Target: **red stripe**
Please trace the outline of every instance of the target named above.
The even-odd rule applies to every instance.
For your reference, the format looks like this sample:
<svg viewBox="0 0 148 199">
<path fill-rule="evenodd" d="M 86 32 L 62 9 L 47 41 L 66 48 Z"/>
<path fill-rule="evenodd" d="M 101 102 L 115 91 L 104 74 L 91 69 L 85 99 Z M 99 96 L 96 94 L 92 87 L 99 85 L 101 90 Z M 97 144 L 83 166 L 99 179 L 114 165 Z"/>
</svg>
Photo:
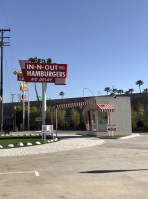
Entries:
<svg viewBox="0 0 148 199">
<path fill-rule="evenodd" d="M 114 112 L 115 110 L 116 109 L 109 104 L 97 104 L 97 106 L 101 112 Z"/>
<path fill-rule="evenodd" d="M 79 102 L 73 103 L 63 104 L 59 104 L 55 106 L 54 107 L 54 108 L 61 109 L 66 108 L 70 108 L 75 107 L 84 106 L 88 104 L 96 104 L 96 101 L 87 101 L 83 102 Z"/>
</svg>

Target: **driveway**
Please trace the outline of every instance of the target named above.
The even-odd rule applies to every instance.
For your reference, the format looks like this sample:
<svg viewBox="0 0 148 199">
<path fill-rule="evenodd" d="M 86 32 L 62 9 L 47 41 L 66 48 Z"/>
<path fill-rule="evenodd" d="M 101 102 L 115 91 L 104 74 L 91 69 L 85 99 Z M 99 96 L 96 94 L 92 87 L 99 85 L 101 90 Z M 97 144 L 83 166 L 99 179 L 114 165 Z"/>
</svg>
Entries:
<svg viewBox="0 0 148 199">
<path fill-rule="evenodd" d="M 142 135 L 137 137 L 123 140 L 105 140 L 104 144 L 79 149 L 45 154 L 14 157 L 0 157 L 0 198 L 22 199 L 26 198 L 33 199 L 90 199 L 146 199 L 148 198 L 148 189 L 147 191 L 148 183 L 148 135 Z"/>
</svg>

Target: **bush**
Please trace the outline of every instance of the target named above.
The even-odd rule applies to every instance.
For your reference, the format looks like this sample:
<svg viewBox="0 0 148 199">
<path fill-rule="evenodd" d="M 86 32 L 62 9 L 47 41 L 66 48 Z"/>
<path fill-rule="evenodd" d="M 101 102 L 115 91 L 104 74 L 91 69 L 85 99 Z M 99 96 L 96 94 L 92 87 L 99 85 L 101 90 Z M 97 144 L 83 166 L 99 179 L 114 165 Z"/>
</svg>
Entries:
<svg viewBox="0 0 148 199">
<path fill-rule="evenodd" d="M 71 121 L 74 128 L 77 129 L 79 127 L 80 121 L 80 115 L 78 111 L 74 109 L 72 109 L 71 112 Z"/>
</svg>

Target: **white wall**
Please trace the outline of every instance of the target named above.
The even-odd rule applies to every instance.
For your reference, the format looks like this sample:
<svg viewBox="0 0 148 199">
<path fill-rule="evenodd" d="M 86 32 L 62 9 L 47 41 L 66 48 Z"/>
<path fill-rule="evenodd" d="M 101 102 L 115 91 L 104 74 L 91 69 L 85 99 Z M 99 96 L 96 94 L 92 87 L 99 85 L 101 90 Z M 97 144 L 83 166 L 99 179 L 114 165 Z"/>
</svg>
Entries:
<svg viewBox="0 0 148 199">
<path fill-rule="evenodd" d="M 111 112 L 111 124 L 116 124 L 117 126 L 117 132 L 116 130 L 115 134 L 125 135 L 128 135 L 132 133 L 131 118 L 131 104 L 130 97 L 118 97 L 114 98 L 113 96 L 108 96 L 104 97 L 98 96 L 100 97 L 96 97 L 96 104 L 109 104 L 115 108 L 115 111 L 113 112 Z M 99 132 L 98 135 L 104 134 Z"/>
</svg>

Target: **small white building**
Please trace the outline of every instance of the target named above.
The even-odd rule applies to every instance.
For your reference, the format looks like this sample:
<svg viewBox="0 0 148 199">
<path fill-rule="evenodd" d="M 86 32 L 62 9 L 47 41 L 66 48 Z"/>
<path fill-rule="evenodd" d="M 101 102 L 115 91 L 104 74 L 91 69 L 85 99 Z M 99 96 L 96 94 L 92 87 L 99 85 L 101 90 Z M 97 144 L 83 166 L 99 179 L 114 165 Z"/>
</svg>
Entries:
<svg viewBox="0 0 148 199">
<path fill-rule="evenodd" d="M 90 134 L 95 135 L 106 135 L 108 134 L 107 127 L 108 125 L 108 127 L 113 125 L 115 127 L 115 131 L 114 134 L 117 135 L 129 135 L 132 133 L 131 116 L 131 106 L 130 97 L 119 97 L 119 96 L 115 98 L 112 96 L 104 96 L 100 97 L 95 97 L 96 104 L 90 104 L 86 105 L 85 109 L 86 121 L 86 129 Z"/>
<path fill-rule="evenodd" d="M 98 97 L 92 97 L 92 98 L 88 100 L 82 99 L 84 100 L 80 102 L 72 103 L 60 104 L 55 106 L 56 111 L 59 109 L 67 108 L 80 107 L 85 106 L 84 110 L 86 118 L 86 130 L 92 135 L 108 135 L 110 131 L 111 132 L 114 132 L 115 135 L 129 135 L 132 133 L 131 116 L 131 104 L 130 97 L 124 97 L 116 96 L 118 97 L 110 96 L 100 96 Z"/>
</svg>

